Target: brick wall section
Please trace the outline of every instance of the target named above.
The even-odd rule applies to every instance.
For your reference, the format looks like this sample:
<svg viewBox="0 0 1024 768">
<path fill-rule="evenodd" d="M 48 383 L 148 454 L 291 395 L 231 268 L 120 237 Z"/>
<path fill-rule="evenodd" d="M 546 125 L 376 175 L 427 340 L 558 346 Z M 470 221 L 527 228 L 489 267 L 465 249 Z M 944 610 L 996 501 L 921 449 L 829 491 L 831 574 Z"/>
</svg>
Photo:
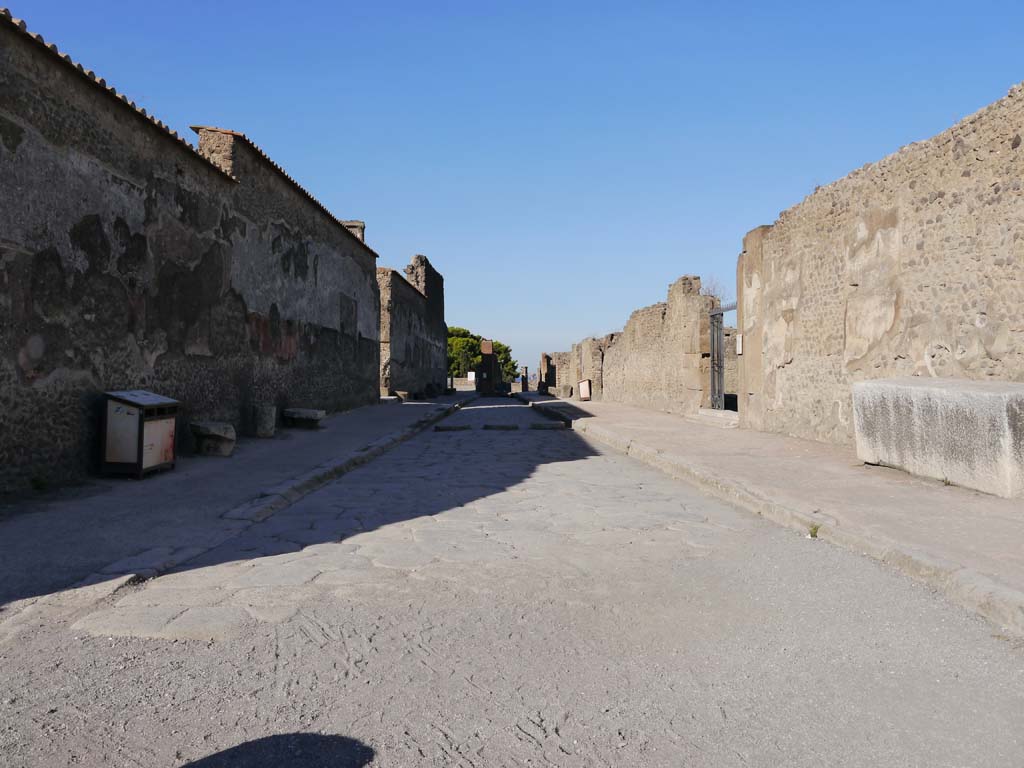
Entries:
<svg viewBox="0 0 1024 768">
<path fill-rule="evenodd" d="M 444 321 L 444 303 L 443 278 L 424 256 L 416 255 L 405 270 L 408 280 L 394 270 L 377 268 L 377 277 L 381 298 L 380 333 L 381 345 L 380 368 L 380 392 L 386 395 L 398 392 L 430 396 L 442 393 L 446 387 L 447 365 L 447 328 Z"/>
<path fill-rule="evenodd" d="M 818 190 L 770 225 L 747 234 L 737 268 L 739 325 L 744 336 L 740 400 L 741 423 L 748 427 L 838 443 L 850 443 L 853 436 L 851 383 L 859 380 L 912 375 L 1024 381 L 1024 88 L 1017 86 L 1009 95 L 933 138 L 911 146 Z"/>
<path fill-rule="evenodd" d="M 5 20 L 0 21 L 0 307 L 0 490 L 24 489 L 32 478 L 58 483 L 82 477 L 96 460 L 99 393 L 106 389 L 147 388 L 183 401 L 183 416 L 226 420 L 243 429 L 252 403 L 342 409 L 374 401 L 378 395 L 379 303 L 374 254 L 240 134 L 200 128 L 200 151 L 206 158 Z"/>
<path fill-rule="evenodd" d="M 667 301 L 634 311 L 622 332 L 579 342 L 567 353 L 553 353 L 549 355 L 555 369 L 556 393 L 564 397 L 578 395 L 575 384 L 582 379 L 591 378 L 594 398 L 630 404 L 674 413 L 695 414 L 700 407 L 709 405 L 710 310 L 718 305 L 718 299 L 700 295 L 700 278 L 693 276 L 683 276 L 669 287 Z"/>
</svg>

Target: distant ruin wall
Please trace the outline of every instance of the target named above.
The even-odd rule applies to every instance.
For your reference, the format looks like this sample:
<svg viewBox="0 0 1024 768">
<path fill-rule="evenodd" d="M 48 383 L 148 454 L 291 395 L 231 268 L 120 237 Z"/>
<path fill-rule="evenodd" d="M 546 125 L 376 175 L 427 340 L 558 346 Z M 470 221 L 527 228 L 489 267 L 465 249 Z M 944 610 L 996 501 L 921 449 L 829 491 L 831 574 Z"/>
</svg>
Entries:
<svg viewBox="0 0 1024 768">
<path fill-rule="evenodd" d="M 720 303 L 716 298 L 700 295 L 700 278 L 685 275 L 670 286 L 667 301 L 635 311 L 630 317 L 622 332 L 583 340 L 566 353 L 549 354 L 556 376 L 556 395 L 578 397 L 577 382 L 583 379 L 591 379 L 594 399 L 625 403 L 679 414 L 695 414 L 700 407 L 709 405 L 709 371 L 710 339 L 709 312 Z"/>
<path fill-rule="evenodd" d="M 559 396 L 568 396 L 574 389 L 579 380 L 578 371 L 578 365 L 574 365 L 572 361 L 572 354 L 568 352 L 557 352 L 550 355 L 555 374 L 555 387 Z"/>
<path fill-rule="evenodd" d="M 740 411 L 742 426 L 837 443 L 851 443 L 853 436 L 851 382 L 910 375 L 1024 381 L 1024 88 L 1018 86 L 1006 97 L 929 140 L 915 144 L 824 187 L 784 213 L 775 224 L 747 234 L 737 270 L 739 329 L 742 335 Z"/>
<path fill-rule="evenodd" d="M 739 390 L 739 368 L 737 350 L 737 329 L 732 327 L 723 327 L 723 336 L 725 357 L 724 374 L 724 393 L 732 395 L 736 395 Z"/>
<path fill-rule="evenodd" d="M 201 128 L 199 152 L 0 16 L 0 301 L 0 490 L 25 488 L 31 480 L 63 483 L 87 472 L 96 458 L 98 393 L 108 389 L 147 388 L 183 401 L 182 416 L 225 420 L 243 428 L 252 403 L 340 409 L 375 401 L 378 395 L 379 303 L 374 254 L 240 134 Z"/>
<path fill-rule="evenodd" d="M 700 278 L 685 275 L 669 287 L 667 301 L 635 311 L 620 334 L 616 336 L 604 355 L 604 400 L 627 403 L 674 413 L 695 414 L 702 405 L 709 405 L 709 366 L 710 344 L 709 313 L 719 300 L 700 294 Z"/>
<path fill-rule="evenodd" d="M 400 392 L 433 396 L 445 391 L 447 372 L 447 328 L 444 321 L 443 279 L 425 257 L 417 255 L 405 270 L 408 280 L 392 269 L 377 268 L 377 279 L 381 296 L 380 339 L 381 346 L 380 367 L 380 391 L 385 395 Z"/>
</svg>

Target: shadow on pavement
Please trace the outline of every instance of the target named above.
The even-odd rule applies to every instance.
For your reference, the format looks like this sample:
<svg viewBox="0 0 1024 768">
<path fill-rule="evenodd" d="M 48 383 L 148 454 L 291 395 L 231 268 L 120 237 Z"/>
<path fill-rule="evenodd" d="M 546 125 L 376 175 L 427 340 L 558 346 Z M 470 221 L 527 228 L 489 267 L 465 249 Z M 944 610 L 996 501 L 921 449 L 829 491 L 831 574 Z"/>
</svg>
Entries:
<svg viewBox="0 0 1024 768">
<path fill-rule="evenodd" d="M 334 481 L 354 489 L 352 504 L 322 510 L 310 495 L 260 522 L 224 519 L 223 513 L 238 505 L 237 494 L 225 495 L 222 484 L 247 483 L 249 499 L 259 496 L 259 489 L 277 478 L 264 476 L 266 457 L 247 468 L 245 452 L 233 459 L 197 459 L 203 474 L 190 477 L 169 473 L 126 486 L 123 492 L 63 503 L 43 514 L 28 513 L 0 523 L 0 618 L 5 605 L 20 599 L 63 592 L 91 574 L 100 573 L 99 582 L 116 578 L 117 573 L 146 572 L 146 565 L 169 557 L 170 564 L 155 570 L 170 573 L 298 551 L 314 544 L 334 542 L 404 520 L 436 514 L 501 492 L 525 480 L 541 464 L 580 460 L 596 452 L 571 430 L 544 431 L 528 429 L 530 421 L 545 422 L 545 417 L 519 402 L 506 398 L 485 398 L 470 403 L 444 421 L 471 424 L 473 429 L 446 434 L 427 431 Z M 447 448 L 443 461 L 423 451 L 425 467 L 399 474 L 389 468 L 390 458 L 431 438 Z M 257 444 L 255 449 L 266 453 L 271 446 L 281 462 L 295 464 L 298 439 Z M 523 425 L 516 431 L 484 431 L 485 424 L 519 421 Z M 172 494 L 171 507 L 160 497 Z"/>
<path fill-rule="evenodd" d="M 182 768 L 363 768 L 371 763 L 375 754 L 373 749 L 357 740 L 346 737 L 301 733 L 275 735 L 250 741 L 186 764 Z"/>
<path fill-rule="evenodd" d="M 562 400 L 552 399 L 550 400 L 539 400 L 537 403 L 539 410 L 552 417 L 557 417 L 566 422 L 573 421 L 578 419 L 590 417 L 594 415 L 581 406 Z"/>
</svg>

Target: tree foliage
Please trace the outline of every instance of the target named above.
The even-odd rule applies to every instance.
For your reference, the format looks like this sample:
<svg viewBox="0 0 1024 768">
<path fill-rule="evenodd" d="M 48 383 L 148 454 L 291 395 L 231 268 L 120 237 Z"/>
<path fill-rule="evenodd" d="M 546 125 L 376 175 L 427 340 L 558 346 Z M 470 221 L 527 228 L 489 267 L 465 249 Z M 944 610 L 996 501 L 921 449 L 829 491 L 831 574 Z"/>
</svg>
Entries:
<svg viewBox="0 0 1024 768">
<path fill-rule="evenodd" d="M 481 336 L 473 333 L 467 329 L 453 326 L 448 328 L 448 366 L 449 374 L 456 377 L 464 377 L 482 363 L 480 348 Z M 501 367 L 504 380 L 511 381 L 519 375 L 518 362 L 511 357 L 511 348 L 499 341 L 493 339 L 493 347 Z"/>
</svg>

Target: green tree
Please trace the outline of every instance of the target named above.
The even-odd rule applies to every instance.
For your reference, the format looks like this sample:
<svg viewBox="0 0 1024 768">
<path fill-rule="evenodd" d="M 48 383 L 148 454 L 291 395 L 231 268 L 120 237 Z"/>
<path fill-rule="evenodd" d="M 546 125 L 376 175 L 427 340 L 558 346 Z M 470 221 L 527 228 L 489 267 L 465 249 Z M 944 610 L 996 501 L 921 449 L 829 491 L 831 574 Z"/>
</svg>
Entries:
<svg viewBox="0 0 1024 768">
<path fill-rule="evenodd" d="M 472 336 L 454 336 L 450 333 L 447 340 L 448 356 L 448 367 L 449 375 L 463 378 L 481 362 L 480 339 Z"/>
<path fill-rule="evenodd" d="M 462 378 L 482 363 L 480 348 L 481 336 L 461 327 L 451 326 L 448 330 L 448 367 L 449 375 Z M 501 367 L 503 380 L 512 381 L 519 373 L 517 361 L 512 358 L 510 347 L 497 340 L 493 340 L 494 351 Z"/>
</svg>

